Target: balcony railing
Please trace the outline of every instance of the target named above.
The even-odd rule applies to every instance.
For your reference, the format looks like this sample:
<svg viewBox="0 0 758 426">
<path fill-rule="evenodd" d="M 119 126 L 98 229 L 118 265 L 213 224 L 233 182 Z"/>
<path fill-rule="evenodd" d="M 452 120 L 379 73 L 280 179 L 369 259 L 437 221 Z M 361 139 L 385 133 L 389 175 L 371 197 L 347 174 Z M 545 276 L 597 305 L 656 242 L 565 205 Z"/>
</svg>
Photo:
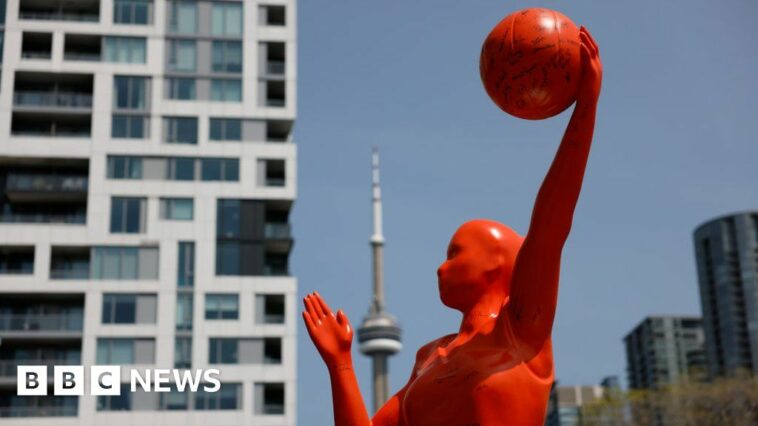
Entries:
<svg viewBox="0 0 758 426">
<path fill-rule="evenodd" d="M 54 269 L 50 271 L 50 279 L 61 280 L 85 280 L 89 279 L 89 269 Z"/>
<path fill-rule="evenodd" d="M 285 265 L 276 265 L 268 264 L 264 266 L 263 271 L 265 276 L 289 276 L 288 267 Z"/>
<path fill-rule="evenodd" d="M 283 324 L 285 321 L 285 315 L 283 314 L 275 314 L 265 313 L 263 316 L 263 323 L 266 324 Z"/>
<path fill-rule="evenodd" d="M 68 314 L 46 315 L 44 314 L 30 315 L 0 314 L 0 331 L 81 331 L 83 326 L 83 314 Z"/>
<path fill-rule="evenodd" d="M 24 59 L 50 59 L 51 57 L 51 52 L 49 51 L 22 51 L 21 56 Z"/>
<path fill-rule="evenodd" d="M 66 176 L 47 174 L 8 174 L 6 182 L 6 191 L 43 192 L 86 192 L 88 187 L 88 176 Z"/>
<path fill-rule="evenodd" d="M 291 227 L 289 223 L 279 223 L 269 222 L 264 225 L 264 238 L 288 239 L 291 237 Z"/>
<path fill-rule="evenodd" d="M 87 93 L 71 92 L 35 91 L 16 91 L 14 94 L 14 105 L 25 106 L 39 106 L 52 107 L 75 108 L 91 108 L 92 104 L 92 95 Z"/>
<path fill-rule="evenodd" d="M 277 98 L 270 98 L 266 99 L 266 106 L 275 107 L 284 107 L 285 105 L 285 99 Z"/>
<path fill-rule="evenodd" d="M 66 51 L 68 52 L 64 52 L 64 60 L 79 61 L 101 61 L 102 56 L 100 53 L 82 52 L 70 51 Z"/>
<path fill-rule="evenodd" d="M 74 361 L 66 359 L 57 359 L 53 360 L 49 359 L 25 359 L 21 360 L 0 361 L 0 377 L 16 377 L 17 372 L 17 368 L 19 365 L 26 366 L 48 366 L 48 377 L 53 378 L 53 366 L 58 365 L 79 365 L 80 361 L 78 360 Z"/>
<path fill-rule="evenodd" d="M 78 13 L 72 12 L 50 11 L 19 11 L 19 18 L 22 20 L 48 20 L 65 21 L 88 22 L 99 22 L 99 15 L 96 13 Z"/>
<path fill-rule="evenodd" d="M 77 416 L 77 406 L 73 405 L 71 406 L 0 406 L 0 418 L 5 417 L 64 417 Z"/>
<path fill-rule="evenodd" d="M 266 177 L 265 182 L 266 186 L 273 187 L 281 187 L 285 186 L 287 180 L 283 177 Z"/>
<path fill-rule="evenodd" d="M 283 61 L 268 61 L 266 64 L 266 72 L 268 75 L 279 76 L 284 76 L 286 68 L 286 63 Z"/>
<path fill-rule="evenodd" d="M 88 129 L 79 130 L 73 129 L 40 129 L 24 128 L 22 129 L 13 129 L 10 133 L 14 136 L 48 137 L 65 137 L 86 138 L 90 138 L 90 130 Z"/>
<path fill-rule="evenodd" d="M 0 212 L 0 223 L 52 223 L 75 224 L 86 224 L 86 214 L 84 213 L 61 214 L 45 213 L 9 213 L 1 214 Z"/>
<path fill-rule="evenodd" d="M 263 406 L 263 414 L 270 415 L 280 415 L 284 414 L 284 408 L 285 408 L 283 404 L 279 404 L 267 403 Z"/>
</svg>

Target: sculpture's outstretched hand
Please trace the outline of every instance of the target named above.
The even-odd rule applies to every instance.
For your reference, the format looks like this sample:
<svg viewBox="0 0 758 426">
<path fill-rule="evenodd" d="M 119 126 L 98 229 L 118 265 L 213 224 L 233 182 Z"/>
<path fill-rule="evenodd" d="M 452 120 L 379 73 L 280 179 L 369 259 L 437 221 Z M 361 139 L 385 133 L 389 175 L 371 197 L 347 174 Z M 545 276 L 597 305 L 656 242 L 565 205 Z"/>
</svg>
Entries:
<svg viewBox="0 0 758 426">
<path fill-rule="evenodd" d="M 598 47 L 596 43 L 586 28 L 582 26 L 580 29 L 581 49 L 581 53 L 583 66 L 583 73 L 578 96 L 578 104 L 592 104 L 596 103 L 600 93 L 603 73 Z"/>
<path fill-rule="evenodd" d="M 328 368 L 338 368 L 351 365 L 351 347 L 353 335 L 353 329 L 346 315 L 340 310 L 335 315 L 317 292 L 304 297 L 305 310 L 303 316 L 310 337 Z"/>
</svg>

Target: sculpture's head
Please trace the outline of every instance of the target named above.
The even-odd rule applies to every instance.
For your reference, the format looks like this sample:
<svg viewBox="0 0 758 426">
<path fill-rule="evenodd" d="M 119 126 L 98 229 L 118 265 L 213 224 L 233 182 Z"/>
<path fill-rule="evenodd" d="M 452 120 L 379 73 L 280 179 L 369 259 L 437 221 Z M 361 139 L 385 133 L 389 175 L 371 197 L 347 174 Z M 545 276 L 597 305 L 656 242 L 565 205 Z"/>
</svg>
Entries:
<svg viewBox="0 0 758 426">
<path fill-rule="evenodd" d="M 438 269 L 438 283 L 441 301 L 447 306 L 464 312 L 471 308 L 482 297 L 505 297 L 509 296 L 511 274 L 516 257 L 524 239 L 510 228 L 496 221 L 481 219 L 465 222 L 455 233 L 448 246 L 447 258 Z"/>
</svg>

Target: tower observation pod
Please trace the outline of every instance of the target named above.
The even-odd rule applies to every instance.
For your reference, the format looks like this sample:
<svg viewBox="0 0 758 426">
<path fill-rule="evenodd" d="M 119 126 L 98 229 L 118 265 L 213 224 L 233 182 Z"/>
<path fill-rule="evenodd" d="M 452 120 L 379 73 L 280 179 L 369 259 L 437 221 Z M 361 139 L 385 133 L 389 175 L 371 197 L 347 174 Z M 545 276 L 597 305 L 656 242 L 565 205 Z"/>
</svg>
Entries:
<svg viewBox="0 0 758 426">
<path fill-rule="evenodd" d="M 372 193 L 373 215 L 373 234 L 370 239 L 370 244 L 372 248 L 373 280 L 373 297 L 368 313 L 358 330 L 358 337 L 361 353 L 372 358 L 373 378 L 373 389 L 374 411 L 378 410 L 389 399 L 388 382 L 388 357 L 402 350 L 401 337 L 401 329 L 396 319 L 385 310 L 383 280 L 383 254 L 384 238 L 382 230 L 382 204 L 379 177 L 379 155 L 376 146 L 372 154 Z"/>
</svg>

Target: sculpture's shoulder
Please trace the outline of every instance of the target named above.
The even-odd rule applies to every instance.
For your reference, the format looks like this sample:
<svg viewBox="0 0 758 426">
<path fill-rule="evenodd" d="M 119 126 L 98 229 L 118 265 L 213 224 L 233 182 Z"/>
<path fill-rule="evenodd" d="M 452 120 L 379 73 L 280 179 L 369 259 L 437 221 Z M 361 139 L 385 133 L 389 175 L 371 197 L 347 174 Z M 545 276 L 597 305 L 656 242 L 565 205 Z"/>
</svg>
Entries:
<svg viewBox="0 0 758 426">
<path fill-rule="evenodd" d="M 432 354 L 433 354 L 438 347 L 447 345 L 451 341 L 458 335 L 454 333 L 440 337 L 429 342 L 419 348 L 416 354 L 416 363 L 417 365 L 425 360 Z"/>
</svg>

